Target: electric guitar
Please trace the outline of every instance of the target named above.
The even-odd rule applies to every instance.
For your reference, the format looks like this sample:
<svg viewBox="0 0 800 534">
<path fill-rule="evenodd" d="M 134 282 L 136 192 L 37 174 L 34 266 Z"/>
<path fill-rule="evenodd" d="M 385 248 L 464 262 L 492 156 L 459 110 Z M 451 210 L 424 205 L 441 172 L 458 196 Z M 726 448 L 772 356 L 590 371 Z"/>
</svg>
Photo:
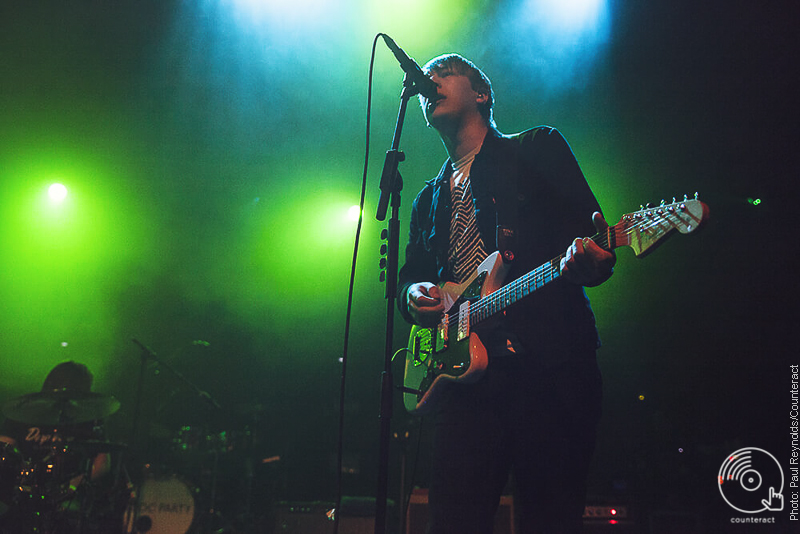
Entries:
<svg viewBox="0 0 800 534">
<path fill-rule="evenodd" d="M 488 364 L 487 352 L 475 330 L 478 326 L 516 302 L 528 296 L 561 276 L 560 265 L 563 254 L 547 262 L 508 284 L 503 285 L 508 266 L 497 251 L 483 261 L 469 278 L 460 284 L 447 282 L 440 285 L 445 312 L 437 325 L 432 327 L 413 326 L 410 335 L 402 391 L 407 412 L 417 415 L 423 415 L 430 410 L 442 388 L 453 382 L 470 383 L 479 379 Z M 653 207 L 648 207 L 623 215 L 619 223 L 590 238 L 600 247 L 609 251 L 622 246 L 630 246 L 638 258 L 649 253 L 675 230 L 683 234 L 694 233 L 708 217 L 709 208 L 695 197 Z"/>
</svg>

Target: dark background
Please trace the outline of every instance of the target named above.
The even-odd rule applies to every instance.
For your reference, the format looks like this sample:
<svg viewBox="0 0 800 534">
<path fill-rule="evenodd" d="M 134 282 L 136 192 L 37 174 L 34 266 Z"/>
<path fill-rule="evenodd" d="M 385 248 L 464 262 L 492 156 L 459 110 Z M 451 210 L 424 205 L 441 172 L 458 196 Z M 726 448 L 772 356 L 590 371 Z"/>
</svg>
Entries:
<svg viewBox="0 0 800 534">
<path fill-rule="evenodd" d="M 409 14 L 377 3 L 299 3 L 303 14 L 231 16 L 235 2 L 105 2 L 89 1 L 3 2 L 0 11 L 0 236 L 4 259 L 0 272 L 0 394 L 4 401 L 37 390 L 48 369 L 65 358 L 83 361 L 95 370 L 95 390 L 115 395 L 123 407 L 108 423 L 112 440 L 131 444 L 140 356 L 134 337 L 223 406 L 213 410 L 167 368 L 148 364 L 141 407 L 142 431 L 162 448 L 186 425 L 235 436 L 256 430 L 258 459 L 279 456 L 281 461 L 261 465 L 258 477 L 274 499 L 332 500 L 335 489 L 335 447 L 346 296 L 355 225 L 343 216 L 360 195 L 370 43 L 377 31 L 386 32 L 421 62 L 442 52 L 456 51 L 476 61 L 494 81 L 498 127 L 508 133 L 539 124 L 553 124 L 567 137 L 610 222 L 648 202 L 696 192 L 711 208 L 711 220 L 699 234 L 674 237 L 646 260 L 621 249 L 615 277 L 590 293 L 604 345 L 599 355 L 605 382 L 604 416 L 590 488 L 594 501 L 633 504 L 641 528 L 661 511 L 720 532 L 734 513 L 718 495 L 716 477 L 723 459 L 741 447 L 758 447 L 773 453 L 788 475 L 790 363 L 800 363 L 795 346 L 794 189 L 797 122 L 794 114 L 797 8 L 789 2 L 608 2 L 604 30 L 567 39 L 545 39 L 538 23 L 512 18 L 515 2 L 428 3 Z M 402 74 L 382 44 L 377 51 L 368 190 L 355 293 L 346 397 L 345 494 L 369 496 L 374 494 L 385 303 L 377 271 L 380 224 L 374 220 L 379 171 L 394 125 Z M 405 233 L 412 197 L 438 169 L 445 153 L 412 104 L 403 137 L 405 190 L 401 217 Z M 70 187 L 71 211 L 52 221 L 34 206 L 52 180 Z M 398 397 L 395 426 L 411 430 L 410 451 L 414 451 L 419 422 L 404 415 Z M 425 485 L 427 436 L 424 432 L 415 483 Z M 393 447 L 391 494 L 398 496 L 400 447 Z M 408 326 L 397 320 L 396 347 L 404 346 Z"/>
</svg>

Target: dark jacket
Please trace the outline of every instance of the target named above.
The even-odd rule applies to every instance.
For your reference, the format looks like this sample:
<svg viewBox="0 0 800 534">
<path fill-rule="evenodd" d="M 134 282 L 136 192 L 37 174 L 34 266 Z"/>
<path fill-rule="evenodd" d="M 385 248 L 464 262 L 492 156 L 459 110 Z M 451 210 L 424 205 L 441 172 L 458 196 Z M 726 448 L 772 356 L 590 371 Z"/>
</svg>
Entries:
<svg viewBox="0 0 800 534">
<path fill-rule="evenodd" d="M 506 282 L 513 280 L 566 251 L 574 238 L 591 236 L 596 233 L 590 218 L 600 208 L 585 179 L 569 146 L 561 134 L 553 128 L 541 126 L 518 134 L 507 136 L 491 128 L 471 167 L 470 178 L 478 226 L 487 251 L 497 250 L 496 229 L 498 224 L 513 228 L 516 236 L 512 246 L 515 258 Z M 545 362 L 554 362 L 592 357 L 599 344 L 593 313 L 582 287 L 558 279 L 508 309 L 502 328 L 517 336 L 526 352 Z M 447 256 L 449 244 L 451 162 L 447 160 L 437 177 L 426 184 L 413 203 L 405 262 L 399 273 L 398 305 L 402 315 L 411 323 L 406 304 L 406 291 L 411 284 L 426 281 L 438 283 L 449 279 Z"/>
</svg>

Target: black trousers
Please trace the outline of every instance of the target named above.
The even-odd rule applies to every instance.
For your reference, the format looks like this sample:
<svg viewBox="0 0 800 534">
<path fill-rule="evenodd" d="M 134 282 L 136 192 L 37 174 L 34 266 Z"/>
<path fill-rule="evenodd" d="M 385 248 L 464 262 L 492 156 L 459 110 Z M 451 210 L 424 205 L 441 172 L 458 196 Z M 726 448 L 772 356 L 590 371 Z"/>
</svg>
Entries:
<svg viewBox="0 0 800 534">
<path fill-rule="evenodd" d="M 602 388 L 600 373 L 593 353 L 590 358 L 553 366 L 538 365 L 532 359 L 517 355 L 492 358 L 484 378 L 474 384 L 449 386 L 435 416 L 432 467 L 429 495 L 430 511 L 429 534 L 491 534 L 495 512 L 510 475 L 513 489 L 515 514 L 518 518 L 518 534 L 580 532 L 586 491 L 586 480 L 595 444 L 597 423 L 600 415 Z"/>
</svg>

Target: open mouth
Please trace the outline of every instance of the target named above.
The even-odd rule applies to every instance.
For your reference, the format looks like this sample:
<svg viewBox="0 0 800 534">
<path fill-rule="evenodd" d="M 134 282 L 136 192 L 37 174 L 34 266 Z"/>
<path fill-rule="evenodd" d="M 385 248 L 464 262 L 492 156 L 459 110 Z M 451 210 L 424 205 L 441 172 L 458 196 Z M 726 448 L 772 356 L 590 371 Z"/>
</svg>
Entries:
<svg viewBox="0 0 800 534">
<path fill-rule="evenodd" d="M 438 103 L 446 98 L 442 95 L 437 95 L 437 97 L 433 99 L 430 99 L 427 104 L 427 109 L 429 110 L 433 110 L 438 104 Z"/>
</svg>

